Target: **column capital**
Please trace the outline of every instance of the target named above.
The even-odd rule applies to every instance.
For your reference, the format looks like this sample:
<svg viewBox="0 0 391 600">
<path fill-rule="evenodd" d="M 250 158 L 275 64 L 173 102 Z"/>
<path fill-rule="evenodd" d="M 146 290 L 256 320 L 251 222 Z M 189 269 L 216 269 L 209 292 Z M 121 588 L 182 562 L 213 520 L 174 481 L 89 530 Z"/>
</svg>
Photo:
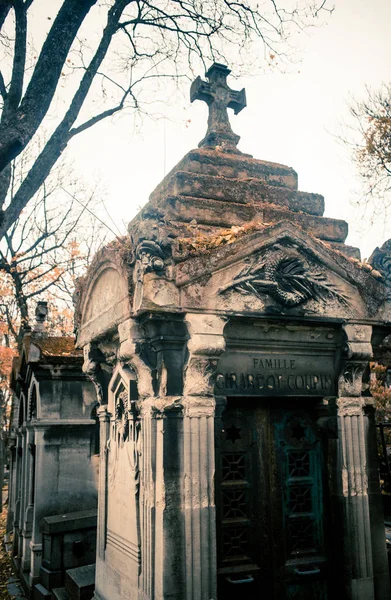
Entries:
<svg viewBox="0 0 391 600">
<path fill-rule="evenodd" d="M 106 422 L 110 420 L 111 414 L 108 412 L 107 407 L 106 405 L 100 405 L 97 409 L 96 413 L 100 422 Z"/>
<path fill-rule="evenodd" d="M 143 345 L 145 341 L 145 336 L 138 322 L 133 318 L 129 318 L 118 326 L 119 340 L 120 344 L 118 352 L 118 358 L 123 362 L 128 364 L 133 367 L 137 375 L 137 387 L 140 398 L 147 398 L 154 395 L 153 385 L 152 368 L 145 362 L 141 356 Z"/>
<path fill-rule="evenodd" d="M 183 412 L 184 416 L 197 418 L 204 417 L 214 417 L 215 413 L 216 403 L 214 397 L 208 396 L 191 396 L 182 398 Z"/>
<path fill-rule="evenodd" d="M 105 356 L 95 343 L 89 343 L 83 348 L 84 360 L 82 370 L 95 387 L 96 395 L 98 404 L 101 405 L 107 404 L 107 387 L 104 382 L 104 375 L 102 369 L 102 364 L 105 363 Z"/>
<path fill-rule="evenodd" d="M 223 332 L 227 319 L 214 314 L 187 313 L 185 316 L 185 323 L 187 326 L 190 338 L 188 344 L 189 357 L 185 372 L 184 391 L 184 396 L 198 397 L 207 396 L 213 396 L 214 378 L 220 355 L 224 352 L 226 344 Z"/>
<path fill-rule="evenodd" d="M 343 350 L 343 357 L 342 368 L 338 384 L 339 397 L 359 397 L 362 393 L 362 377 L 367 366 L 373 354 L 371 341 L 372 333 L 372 326 L 364 325 L 357 323 L 349 323 L 342 326 L 346 337 L 345 344 Z"/>
<path fill-rule="evenodd" d="M 139 405 L 141 417 L 144 417 L 148 415 L 157 418 L 161 418 L 168 414 L 181 413 L 183 409 L 183 405 L 182 402 L 183 398 L 179 396 L 166 396 L 162 397 L 150 397 L 143 400 Z"/>
</svg>

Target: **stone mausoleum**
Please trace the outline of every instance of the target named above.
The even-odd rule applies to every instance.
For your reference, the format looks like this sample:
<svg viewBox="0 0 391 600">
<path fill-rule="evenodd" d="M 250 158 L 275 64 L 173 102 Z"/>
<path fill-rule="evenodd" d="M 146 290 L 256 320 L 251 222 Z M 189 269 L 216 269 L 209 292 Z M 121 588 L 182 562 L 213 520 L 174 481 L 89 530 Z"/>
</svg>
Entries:
<svg viewBox="0 0 391 600">
<path fill-rule="evenodd" d="M 64 584 L 65 570 L 93 563 L 95 559 L 96 534 L 97 482 L 99 443 L 96 416 L 96 399 L 93 386 L 82 370 L 83 355 L 75 346 L 73 337 L 50 337 L 45 330 L 47 307 L 45 302 L 37 302 L 37 323 L 32 331 L 26 332 L 20 351 L 20 357 L 14 361 L 11 379 L 11 387 L 14 393 L 9 442 L 9 463 L 10 470 L 6 543 L 12 538 L 12 557 L 15 570 L 24 588 L 34 600 L 52 597 L 51 590 Z"/>
<path fill-rule="evenodd" d="M 279 600 L 385 600 L 390 598 L 383 517 L 379 488 L 373 400 L 368 391 L 368 366 L 374 351 L 391 330 L 390 247 L 377 248 L 369 264 L 360 262 L 358 250 L 344 244 L 349 228 L 344 221 L 323 217 L 324 199 L 320 195 L 297 191 L 297 175 L 292 168 L 256 159 L 239 151 L 227 114 L 227 107 L 237 113 L 246 106 L 245 91 L 231 91 L 226 81 L 229 69 L 215 63 L 206 74 L 207 82 L 198 77 L 191 87 L 191 100 L 204 100 L 209 106 L 208 130 L 198 149 L 190 151 L 152 193 L 149 202 L 129 225 L 129 237 L 109 245 L 99 253 L 79 287 L 77 306 L 77 345 L 84 350 L 84 371 L 95 385 L 100 423 L 100 449 L 96 600 L 224 600 L 232 598 Z"/>
</svg>

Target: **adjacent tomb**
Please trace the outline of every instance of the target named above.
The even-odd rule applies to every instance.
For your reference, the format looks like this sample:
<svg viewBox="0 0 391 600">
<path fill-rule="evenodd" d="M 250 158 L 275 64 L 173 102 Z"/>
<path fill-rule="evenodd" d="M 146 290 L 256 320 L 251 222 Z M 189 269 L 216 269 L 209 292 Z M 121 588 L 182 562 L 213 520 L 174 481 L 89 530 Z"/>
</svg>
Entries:
<svg viewBox="0 0 391 600">
<path fill-rule="evenodd" d="M 368 391 L 368 365 L 374 350 L 391 331 L 390 258 L 388 246 L 372 264 L 360 262 L 358 250 L 344 245 L 348 225 L 343 221 L 323 217 L 324 203 L 322 196 L 297 191 L 297 174 L 289 167 L 254 159 L 237 150 L 238 137 L 231 131 L 226 108 L 240 111 L 245 105 L 245 92 L 232 92 L 225 81 L 230 70 L 215 63 L 207 73 L 208 82 L 196 79 L 190 97 L 207 101 L 210 111 L 208 129 L 199 149 L 192 150 L 166 177 L 129 227 L 129 236 L 107 246 L 97 256 L 78 288 L 77 317 L 77 345 L 84 350 L 84 370 L 95 385 L 100 425 L 99 509 L 95 599 L 100 600 L 151 599 L 204 600 L 233 598 L 329 600 L 335 595 L 352 600 L 390 599 L 383 518 L 380 500 L 374 424 L 374 403 Z"/>
<path fill-rule="evenodd" d="M 47 587 L 45 597 L 50 597 L 50 588 L 63 584 L 65 569 L 94 561 L 95 547 L 97 495 L 97 465 L 96 455 L 100 452 L 96 416 L 96 400 L 93 387 L 82 371 L 82 356 L 71 337 L 50 337 L 45 332 L 46 303 L 39 302 L 37 311 L 38 319 L 34 331 L 25 334 L 19 358 L 15 361 L 11 381 L 14 397 L 9 447 L 10 453 L 9 509 L 7 525 L 8 533 L 13 533 L 13 561 L 25 587 L 31 590 L 39 581 Z M 71 525 L 66 515 L 77 511 L 89 511 L 88 515 L 73 514 Z M 59 520 L 62 524 L 55 527 L 46 521 L 50 518 Z M 34 598 L 43 598 L 34 589 Z M 75 541 L 79 542 L 78 548 L 72 548 Z"/>
</svg>

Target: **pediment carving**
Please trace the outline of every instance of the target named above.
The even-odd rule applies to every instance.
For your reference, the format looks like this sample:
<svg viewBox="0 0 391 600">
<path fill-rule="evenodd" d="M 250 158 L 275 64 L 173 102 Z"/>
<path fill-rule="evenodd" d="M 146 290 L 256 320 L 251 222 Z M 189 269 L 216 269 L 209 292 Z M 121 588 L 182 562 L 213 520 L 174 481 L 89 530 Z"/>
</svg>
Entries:
<svg viewBox="0 0 391 600">
<path fill-rule="evenodd" d="M 347 306 L 349 302 L 346 294 L 335 285 L 327 279 L 326 275 L 319 270 L 313 269 L 300 253 L 288 248 L 268 251 L 264 254 L 255 257 L 233 278 L 232 283 L 224 286 L 219 290 L 219 294 L 223 294 L 230 290 L 234 290 L 245 295 L 253 295 L 261 299 L 265 295 L 269 295 L 280 304 L 286 307 L 293 307 L 301 305 L 312 299 L 318 302 L 325 302 L 330 298 L 338 300 L 342 305 Z"/>
<path fill-rule="evenodd" d="M 345 256 L 327 244 L 314 238 L 288 222 L 282 222 L 244 236 L 234 242 L 188 259 L 176 266 L 176 284 L 180 291 L 180 305 L 189 310 L 193 308 L 245 313 L 314 314 L 335 318 L 348 317 L 353 313 L 363 318 L 377 313 L 386 296 L 386 289 L 381 275 L 369 265 Z"/>
</svg>

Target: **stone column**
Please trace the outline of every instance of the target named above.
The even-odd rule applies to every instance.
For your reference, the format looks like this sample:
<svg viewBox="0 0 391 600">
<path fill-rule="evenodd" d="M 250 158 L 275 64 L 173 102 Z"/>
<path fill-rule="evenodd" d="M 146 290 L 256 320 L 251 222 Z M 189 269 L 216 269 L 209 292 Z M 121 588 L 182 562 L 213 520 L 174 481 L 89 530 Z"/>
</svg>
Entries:
<svg viewBox="0 0 391 600">
<path fill-rule="evenodd" d="M 343 574 L 346 598 L 350 600 L 386 600 L 389 596 L 389 584 L 384 579 L 380 588 L 376 584 L 374 574 L 374 551 L 378 560 L 384 560 L 380 571 L 384 571 L 385 564 L 385 540 L 383 523 L 383 539 L 374 541 L 372 533 L 371 513 L 369 499 L 369 487 L 368 476 L 370 457 L 368 453 L 368 444 L 369 426 L 367 408 L 372 402 L 372 398 L 362 396 L 362 377 L 372 354 L 371 337 L 372 327 L 356 324 L 344 325 L 347 340 L 344 365 L 339 381 L 339 396 L 336 401 L 336 408 L 338 427 L 336 474 L 337 478 L 335 493 L 338 498 L 336 505 L 343 527 Z M 384 520 L 382 514 L 377 518 Z"/>
<path fill-rule="evenodd" d="M 37 422 L 35 422 L 34 440 L 35 442 L 35 471 L 36 481 L 40 483 L 36 486 L 35 493 L 38 506 L 49 490 L 42 488 L 42 482 L 46 480 L 51 482 L 56 475 L 46 463 L 45 458 L 46 445 L 45 434 L 45 427 L 37 429 Z M 38 581 L 40 568 L 42 560 L 42 548 L 41 515 L 37 516 L 37 505 L 36 503 L 32 515 L 32 530 L 30 534 L 30 562 L 29 581 L 31 587 Z M 53 487 L 49 486 L 50 492 Z"/>
<path fill-rule="evenodd" d="M 35 449 L 34 444 L 34 433 L 30 425 L 26 425 L 26 462 L 24 478 L 24 483 L 25 487 L 24 494 L 24 503 L 23 526 L 22 534 L 23 536 L 23 547 L 21 567 L 23 571 L 30 569 L 31 558 L 30 540 L 31 540 L 33 521 L 33 508 L 34 468 L 34 453 Z"/>
<path fill-rule="evenodd" d="M 216 370 L 219 357 L 225 349 L 225 342 L 223 334 L 225 319 L 215 315 L 187 314 L 185 320 L 190 336 L 188 344 L 189 357 L 185 373 L 183 404 L 184 500 L 185 535 L 185 574 L 186 600 L 205 600 L 216 599 L 217 582 L 216 571 L 216 532 L 214 483 L 215 463 L 214 434 L 215 400 L 213 393 L 213 376 Z"/>
<path fill-rule="evenodd" d="M 24 516 L 26 505 L 26 492 L 27 484 L 26 480 L 27 474 L 28 449 L 26 436 L 26 429 L 25 424 L 21 427 L 22 439 L 22 447 L 21 468 L 20 491 L 21 489 L 20 498 L 20 506 L 19 529 L 20 534 L 19 537 L 18 553 L 18 557 L 21 561 L 21 567 L 23 570 L 22 564 L 25 546 L 24 541 Z"/>
<path fill-rule="evenodd" d="M 13 543 L 13 555 L 18 557 L 19 553 L 19 543 L 21 523 L 21 488 L 22 466 L 23 455 L 22 436 L 19 430 L 17 434 L 16 451 L 16 461 L 15 500 L 14 528 Z"/>
<path fill-rule="evenodd" d="M 106 540 L 107 503 L 107 491 L 106 487 L 107 475 L 107 443 L 109 438 L 110 426 L 110 414 L 107 409 L 107 406 L 100 406 L 97 410 L 100 426 L 99 451 L 99 472 L 98 495 L 99 500 L 98 505 L 97 534 L 97 556 L 103 560 L 104 560 L 104 555 Z"/>
<path fill-rule="evenodd" d="M 16 437 L 13 433 L 11 437 L 8 442 L 8 451 L 10 460 L 9 471 L 9 480 L 8 503 L 8 508 L 6 526 L 6 531 L 5 542 L 9 544 L 9 537 L 13 529 L 14 522 L 15 516 L 15 506 L 16 498 L 15 500 L 16 488 L 16 458 L 17 454 L 16 451 Z"/>
<path fill-rule="evenodd" d="M 182 487 L 182 412 L 181 397 L 167 397 L 144 399 L 140 405 L 141 415 L 141 478 L 140 482 L 141 532 L 141 570 L 140 587 L 144 598 L 159 600 L 183 600 L 183 519 L 181 513 Z"/>
<path fill-rule="evenodd" d="M 120 346 L 118 355 L 121 361 L 130 366 L 137 373 L 137 387 L 139 399 L 137 403 L 140 419 L 140 428 L 138 444 L 140 451 L 139 513 L 140 515 L 141 565 L 139 581 L 140 598 L 153 599 L 158 600 L 164 598 L 165 582 L 170 579 L 171 569 L 165 564 L 166 554 L 165 525 L 167 514 L 167 506 L 164 481 L 165 476 L 164 445 L 169 428 L 165 421 L 166 416 L 173 407 L 176 414 L 180 408 L 180 404 L 175 406 L 175 399 L 168 397 L 163 399 L 155 397 L 151 367 L 141 357 L 141 350 L 146 341 L 144 333 L 135 319 L 129 319 L 118 327 Z M 170 453 L 178 454 L 172 447 Z"/>
</svg>

